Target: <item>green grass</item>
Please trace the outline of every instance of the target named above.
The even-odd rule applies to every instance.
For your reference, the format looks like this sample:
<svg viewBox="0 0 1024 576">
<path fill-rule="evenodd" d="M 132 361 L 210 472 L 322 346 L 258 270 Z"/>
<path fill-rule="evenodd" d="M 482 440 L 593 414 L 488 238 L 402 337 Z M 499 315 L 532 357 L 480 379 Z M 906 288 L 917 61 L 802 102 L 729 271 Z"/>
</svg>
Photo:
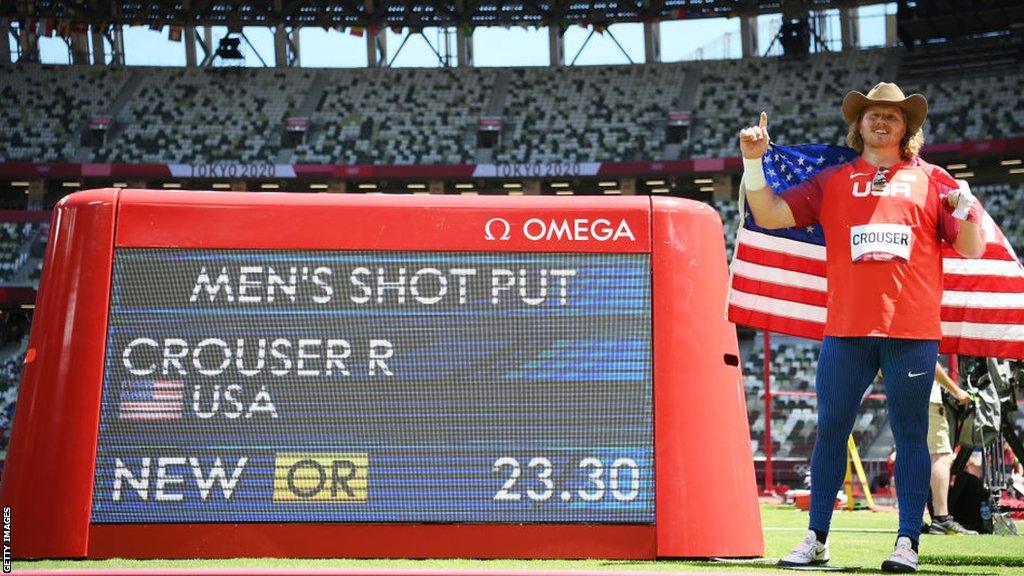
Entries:
<svg viewBox="0 0 1024 576">
<path fill-rule="evenodd" d="M 1024 536 L 1013 537 L 985 535 L 981 536 L 932 536 L 927 534 L 922 536 L 919 548 L 922 573 L 945 574 L 981 574 L 1018 575 L 1024 572 Z M 832 565 L 846 567 L 858 572 L 879 572 L 880 563 L 888 557 L 894 544 L 897 522 L 896 513 L 877 513 L 866 511 L 837 512 L 834 517 L 830 542 Z M 797 511 L 790 507 L 762 506 L 762 519 L 765 530 L 766 558 L 777 558 L 785 554 L 806 530 L 807 513 Z"/>
<path fill-rule="evenodd" d="M 773 563 L 804 535 L 808 514 L 787 506 L 763 505 L 761 509 L 766 549 L 764 559 L 728 562 L 663 560 L 651 561 L 554 560 L 550 561 L 478 560 L 351 560 L 341 559 L 307 560 L 274 559 L 188 560 L 164 560 L 142 561 L 117 559 L 104 561 L 17 561 L 13 566 L 19 570 L 41 570 L 98 568 L 113 569 L 118 568 L 183 569 L 259 567 L 264 568 L 384 568 L 388 569 L 409 568 L 454 570 L 463 569 L 570 569 L 585 570 L 602 569 L 648 571 L 707 572 L 779 572 Z M 1017 576 L 1024 573 L 1024 537 L 986 536 L 924 536 L 920 544 L 921 574 L 945 574 Z M 891 553 L 897 522 L 895 513 L 836 512 L 831 539 L 832 565 L 844 567 L 851 573 L 880 573 L 880 564 Z M 793 572 L 801 574 L 818 572 Z"/>
</svg>

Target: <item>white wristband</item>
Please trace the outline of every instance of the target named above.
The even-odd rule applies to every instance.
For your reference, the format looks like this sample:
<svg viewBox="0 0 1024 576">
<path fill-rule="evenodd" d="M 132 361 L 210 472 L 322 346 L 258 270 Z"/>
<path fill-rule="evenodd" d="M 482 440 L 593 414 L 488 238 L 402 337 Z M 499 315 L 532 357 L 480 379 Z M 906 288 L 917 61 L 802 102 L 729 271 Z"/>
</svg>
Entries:
<svg viewBox="0 0 1024 576">
<path fill-rule="evenodd" d="M 760 190 L 768 186 L 762 164 L 761 158 L 752 159 L 750 158 L 743 158 L 744 172 L 742 178 L 742 182 L 746 190 Z"/>
</svg>

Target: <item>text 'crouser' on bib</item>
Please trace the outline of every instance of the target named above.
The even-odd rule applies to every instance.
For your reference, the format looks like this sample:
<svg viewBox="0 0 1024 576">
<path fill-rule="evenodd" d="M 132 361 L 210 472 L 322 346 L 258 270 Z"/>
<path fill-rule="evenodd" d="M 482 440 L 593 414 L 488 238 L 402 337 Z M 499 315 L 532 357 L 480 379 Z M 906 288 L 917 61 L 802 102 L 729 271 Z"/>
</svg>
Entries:
<svg viewBox="0 0 1024 576">
<path fill-rule="evenodd" d="M 873 224 L 851 226 L 851 257 L 854 262 L 899 260 L 905 262 L 909 261 L 911 252 L 913 235 L 910 226 L 898 224 Z"/>
</svg>

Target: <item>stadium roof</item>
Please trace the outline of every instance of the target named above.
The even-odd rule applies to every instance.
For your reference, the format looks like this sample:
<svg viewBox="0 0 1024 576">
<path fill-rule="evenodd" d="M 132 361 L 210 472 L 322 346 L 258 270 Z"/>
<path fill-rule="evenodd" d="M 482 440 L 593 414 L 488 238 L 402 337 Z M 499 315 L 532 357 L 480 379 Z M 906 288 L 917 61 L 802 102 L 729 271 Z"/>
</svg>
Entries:
<svg viewBox="0 0 1024 576">
<path fill-rule="evenodd" d="M 336 27 L 413 27 L 451 26 L 468 27 L 491 26 L 545 26 L 559 23 L 572 24 L 657 21 L 770 13 L 788 13 L 876 3 L 880 0 L 634 0 L 630 1 L 528 0 L 501 2 L 487 0 L 417 1 L 371 0 L 276 0 L 270 1 L 192 0 L 169 1 L 147 0 L 36 0 L 29 2 L 18 0 L 0 0 L 0 16 L 11 19 L 44 18 L 137 25 L 213 25 L 233 27 L 278 25 Z"/>
</svg>

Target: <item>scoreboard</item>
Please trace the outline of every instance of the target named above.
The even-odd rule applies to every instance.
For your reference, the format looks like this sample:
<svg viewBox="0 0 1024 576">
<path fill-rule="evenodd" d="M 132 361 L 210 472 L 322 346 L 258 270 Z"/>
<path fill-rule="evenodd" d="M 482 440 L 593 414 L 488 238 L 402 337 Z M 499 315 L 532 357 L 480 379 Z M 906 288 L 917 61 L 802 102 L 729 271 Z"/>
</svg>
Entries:
<svg viewBox="0 0 1024 576">
<path fill-rule="evenodd" d="M 191 521 L 580 522 L 654 523 L 653 436 L 650 337 L 650 276 L 648 255 L 210 250 L 123 249 L 115 251 L 92 518 L 95 523 Z"/>
<path fill-rule="evenodd" d="M 1 498 L 11 509 L 16 557 L 222 557 L 226 556 L 565 557 L 752 556 L 762 547 L 735 332 L 724 319 L 725 258 L 718 214 L 694 201 L 645 198 L 469 198 L 100 190 L 74 194 L 57 207 Z"/>
</svg>

